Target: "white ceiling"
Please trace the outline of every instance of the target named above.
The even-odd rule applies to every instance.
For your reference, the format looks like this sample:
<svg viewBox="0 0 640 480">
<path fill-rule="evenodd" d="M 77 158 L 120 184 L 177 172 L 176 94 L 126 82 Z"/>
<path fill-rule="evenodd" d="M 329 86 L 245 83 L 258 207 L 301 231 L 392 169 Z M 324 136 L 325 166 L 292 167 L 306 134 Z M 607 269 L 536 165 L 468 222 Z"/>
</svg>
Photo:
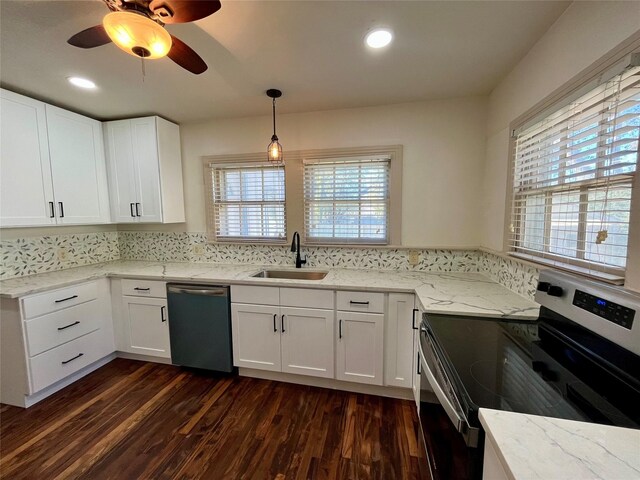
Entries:
<svg viewBox="0 0 640 480">
<path fill-rule="evenodd" d="M 223 0 L 220 12 L 192 24 L 168 25 L 167 29 L 195 49 L 209 65 L 209 70 L 200 76 L 191 75 L 167 58 L 146 62 L 146 78 L 142 79 L 141 62 L 111 44 L 85 51 L 68 45 L 65 41 L 78 31 L 100 23 L 108 8 L 99 0 L 53 1 L 0 0 L 0 81 L 3 86 L 103 120 L 155 113 L 181 123 L 217 117 L 239 117 L 270 113 L 270 100 L 263 94 L 268 87 L 284 90 L 278 105 L 279 114 L 407 102 L 439 98 L 488 94 L 571 3 L 564 1 L 256 1 Z M 375 26 L 388 26 L 395 32 L 395 42 L 383 51 L 370 51 L 362 43 L 366 31 Z M 97 91 L 82 91 L 69 85 L 65 78 L 72 75 L 84 76 L 98 83 Z"/>
</svg>

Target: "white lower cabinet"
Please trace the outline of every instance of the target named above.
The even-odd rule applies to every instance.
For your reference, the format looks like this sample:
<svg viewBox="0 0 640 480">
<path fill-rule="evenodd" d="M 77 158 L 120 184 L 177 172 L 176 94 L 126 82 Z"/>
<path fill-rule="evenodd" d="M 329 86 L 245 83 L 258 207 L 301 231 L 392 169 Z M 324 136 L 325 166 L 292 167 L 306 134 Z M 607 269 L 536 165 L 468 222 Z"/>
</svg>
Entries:
<svg viewBox="0 0 640 480">
<path fill-rule="evenodd" d="M 281 360 L 282 372 L 329 378 L 334 378 L 334 310 L 327 310 L 281 307 Z"/>
<path fill-rule="evenodd" d="M 128 340 L 128 352 L 167 358 L 171 358 L 170 347 L 169 330 L 167 316 L 167 300 L 160 298 L 146 298 L 123 296 L 123 307 L 125 330 L 125 336 Z"/>
<path fill-rule="evenodd" d="M 384 336 L 385 346 L 385 385 L 408 388 L 412 387 L 413 379 L 414 351 L 414 329 L 417 321 L 414 317 L 414 294 L 390 293 L 388 297 L 388 305 Z"/>
<path fill-rule="evenodd" d="M 273 371 L 281 371 L 281 364 L 279 314 L 280 308 L 275 306 L 244 304 L 231 303 L 232 319 L 232 335 L 234 366 Z"/>
<path fill-rule="evenodd" d="M 337 311 L 338 323 L 337 350 L 336 361 L 337 365 L 336 378 L 340 380 L 377 385 L 383 385 L 383 376 L 384 354 L 383 350 L 384 340 L 384 314 L 360 313 Z"/>
</svg>

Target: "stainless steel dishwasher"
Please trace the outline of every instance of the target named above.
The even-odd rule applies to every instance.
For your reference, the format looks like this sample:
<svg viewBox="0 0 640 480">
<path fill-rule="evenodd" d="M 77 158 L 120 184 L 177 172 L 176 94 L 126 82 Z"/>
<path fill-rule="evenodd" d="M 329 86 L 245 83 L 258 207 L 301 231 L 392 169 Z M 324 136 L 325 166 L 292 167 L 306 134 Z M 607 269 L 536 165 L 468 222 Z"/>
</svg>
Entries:
<svg viewBox="0 0 640 480">
<path fill-rule="evenodd" d="M 233 368 L 229 292 L 229 286 L 194 285 L 182 284 L 167 284 L 167 291 L 171 354 L 171 360 L 174 365 L 224 372 L 232 372 Z"/>
</svg>

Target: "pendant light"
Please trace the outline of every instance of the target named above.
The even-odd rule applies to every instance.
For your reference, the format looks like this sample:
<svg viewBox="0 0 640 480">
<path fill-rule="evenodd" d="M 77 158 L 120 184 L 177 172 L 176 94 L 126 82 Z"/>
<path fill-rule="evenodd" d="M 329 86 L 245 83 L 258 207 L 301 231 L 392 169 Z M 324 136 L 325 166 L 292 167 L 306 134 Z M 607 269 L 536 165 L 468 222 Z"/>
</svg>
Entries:
<svg viewBox="0 0 640 480">
<path fill-rule="evenodd" d="M 266 93 L 268 97 L 272 98 L 273 124 L 273 134 L 271 138 L 271 142 L 268 146 L 267 153 L 268 151 L 268 160 L 275 164 L 279 164 L 283 162 L 283 158 L 282 147 L 278 140 L 276 133 L 275 106 L 275 99 L 280 97 L 283 93 L 279 90 L 275 89 L 269 89 Z"/>
</svg>

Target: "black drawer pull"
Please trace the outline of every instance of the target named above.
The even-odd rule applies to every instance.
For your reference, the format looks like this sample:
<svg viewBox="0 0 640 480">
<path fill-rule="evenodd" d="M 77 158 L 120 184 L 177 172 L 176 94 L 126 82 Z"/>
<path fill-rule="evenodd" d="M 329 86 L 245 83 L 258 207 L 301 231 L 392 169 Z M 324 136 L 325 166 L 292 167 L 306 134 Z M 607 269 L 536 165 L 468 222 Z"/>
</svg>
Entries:
<svg viewBox="0 0 640 480">
<path fill-rule="evenodd" d="M 275 332 L 279 331 L 277 329 L 276 319 L 277 321 L 277 314 L 274 314 L 273 317 L 273 324 L 274 332 Z"/>
<path fill-rule="evenodd" d="M 414 330 L 418 330 L 418 327 L 416 327 L 415 320 L 415 314 L 420 311 L 418 310 L 420 309 L 414 308 L 412 314 L 412 327 Z"/>
<path fill-rule="evenodd" d="M 144 288 L 138 287 L 134 287 L 134 290 L 139 291 L 150 291 L 150 288 Z"/>
<path fill-rule="evenodd" d="M 350 304 L 359 305 L 369 305 L 370 302 L 368 301 L 363 302 L 361 301 L 350 301 Z"/>
<path fill-rule="evenodd" d="M 285 317 L 284 313 L 281 317 L 281 332 L 284 333 L 285 333 L 285 328 L 284 321 Z"/>
<path fill-rule="evenodd" d="M 74 357 L 71 358 L 71 359 L 64 361 L 61 362 L 62 365 L 67 364 L 83 356 L 84 354 L 82 353 L 80 353 Z"/>
<path fill-rule="evenodd" d="M 135 208 L 136 216 L 138 217 L 142 216 L 140 214 L 140 203 L 135 203 Z"/>
<path fill-rule="evenodd" d="M 133 216 L 135 219 L 135 215 L 136 217 L 134 210 L 134 203 L 130 203 L 130 212 L 132 218 Z"/>
<path fill-rule="evenodd" d="M 50 211 L 50 218 L 54 218 L 55 216 L 55 210 L 54 203 L 55 202 L 51 201 L 47 203 L 49 203 Z"/>
<path fill-rule="evenodd" d="M 60 218 L 64 218 L 64 211 L 63 202 L 58 202 L 59 206 L 60 214 Z"/>
<path fill-rule="evenodd" d="M 77 298 L 78 298 L 78 295 L 74 295 L 63 299 L 57 300 L 56 299 L 54 303 L 59 303 L 63 302 Z"/>
<path fill-rule="evenodd" d="M 161 314 L 161 320 L 162 322 L 166 322 L 165 309 L 166 307 L 163 305 L 160 310 Z"/>
<path fill-rule="evenodd" d="M 73 326 L 80 324 L 80 321 L 76 321 L 72 323 L 63 327 L 58 327 L 57 330 L 60 331 L 64 330 Z"/>
</svg>

